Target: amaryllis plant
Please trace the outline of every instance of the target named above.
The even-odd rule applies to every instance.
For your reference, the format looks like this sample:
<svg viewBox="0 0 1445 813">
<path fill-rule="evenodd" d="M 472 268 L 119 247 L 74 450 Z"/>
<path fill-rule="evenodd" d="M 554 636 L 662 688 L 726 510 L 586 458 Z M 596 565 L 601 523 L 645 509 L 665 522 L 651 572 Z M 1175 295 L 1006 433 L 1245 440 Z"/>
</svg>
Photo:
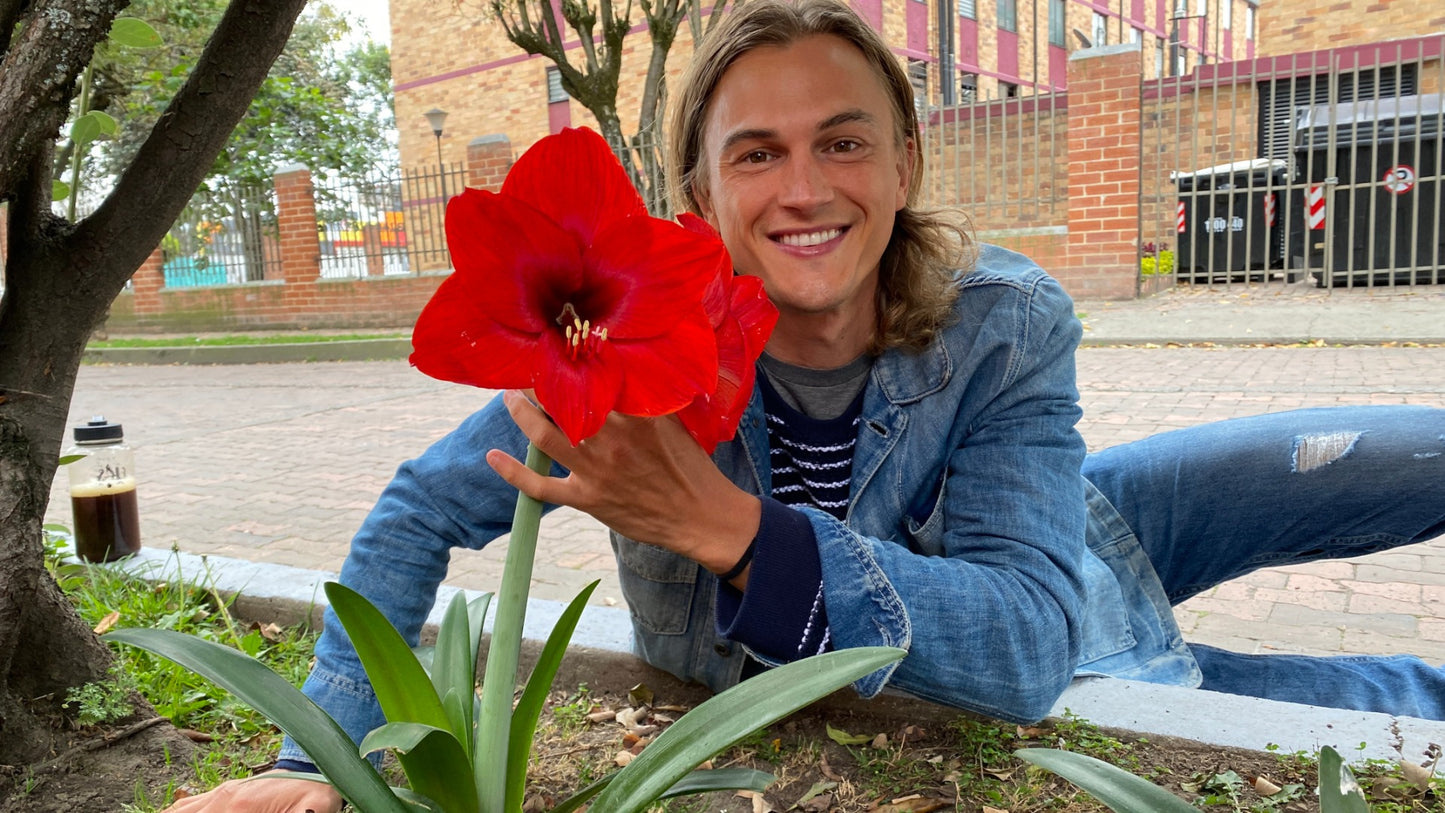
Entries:
<svg viewBox="0 0 1445 813">
<path fill-rule="evenodd" d="M 455 269 L 422 312 L 413 334 L 412 364 L 433 377 L 487 388 L 528 389 L 574 445 L 599 430 L 610 411 L 648 418 L 675 415 L 708 453 L 733 436 L 753 389 L 755 363 L 778 317 L 756 277 L 736 276 L 720 238 L 704 221 L 684 214 L 681 223 L 652 218 L 602 138 L 583 128 L 544 138 L 516 162 L 499 193 L 467 190 L 448 204 L 446 228 Z M 325 589 L 373 684 L 387 723 L 367 736 L 358 750 L 319 708 L 260 664 L 220 645 L 162 630 L 122 630 L 109 636 L 171 658 L 225 685 L 291 735 L 345 798 L 362 811 L 430 810 L 463 813 L 520 813 L 531 739 L 549 687 L 594 582 L 563 612 L 514 707 L 521 636 L 542 505 L 519 493 L 478 705 L 474 671 L 488 599 L 452 603 L 431 658 L 417 657 L 375 607 L 337 583 Z M 638 758 L 553 809 L 643 812 L 665 796 L 725 789 L 762 789 L 772 777 L 750 770 L 692 771 L 720 750 L 794 710 L 903 656 L 901 649 L 867 648 L 834 652 L 779 667 L 704 702 L 658 737 Z M 379 749 L 397 752 L 411 788 L 389 789 L 362 755 Z M 543 474 L 551 469 L 546 454 L 529 444 L 526 465 Z"/>
</svg>

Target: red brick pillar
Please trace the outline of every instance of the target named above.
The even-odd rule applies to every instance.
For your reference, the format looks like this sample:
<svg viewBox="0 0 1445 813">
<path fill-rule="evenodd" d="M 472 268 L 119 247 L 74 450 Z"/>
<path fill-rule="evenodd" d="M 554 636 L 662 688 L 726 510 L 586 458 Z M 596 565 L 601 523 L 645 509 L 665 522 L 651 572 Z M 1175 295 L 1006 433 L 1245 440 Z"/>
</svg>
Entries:
<svg viewBox="0 0 1445 813">
<path fill-rule="evenodd" d="M 500 190 L 505 177 L 513 162 L 512 151 L 509 139 L 505 134 L 495 134 L 478 137 L 468 144 L 467 155 L 468 187 L 496 191 Z"/>
<path fill-rule="evenodd" d="M 1068 163 L 1069 193 L 1067 262 L 1058 277 L 1073 297 L 1124 299 L 1136 296 L 1139 273 L 1138 249 L 1141 146 L 1140 113 L 1142 70 L 1141 48 L 1135 43 L 1080 50 L 1070 56 L 1068 68 Z"/>
<path fill-rule="evenodd" d="M 277 198 L 278 226 L 281 257 L 281 276 L 288 285 L 299 283 L 313 283 L 320 277 L 320 253 L 316 209 L 310 172 L 305 167 L 291 166 L 276 174 L 273 180 Z"/>
<path fill-rule="evenodd" d="M 160 292 L 165 286 L 163 267 L 164 263 L 164 254 L 161 248 L 156 247 L 131 277 L 133 300 L 133 311 L 139 321 L 144 321 L 141 317 L 158 314 L 162 311 Z"/>
</svg>

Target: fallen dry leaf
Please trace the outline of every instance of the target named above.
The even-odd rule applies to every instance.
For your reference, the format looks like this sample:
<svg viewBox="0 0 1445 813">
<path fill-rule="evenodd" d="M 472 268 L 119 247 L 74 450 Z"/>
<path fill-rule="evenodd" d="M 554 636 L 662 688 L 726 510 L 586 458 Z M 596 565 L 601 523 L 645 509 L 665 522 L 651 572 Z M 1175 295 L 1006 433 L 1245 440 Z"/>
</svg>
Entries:
<svg viewBox="0 0 1445 813">
<path fill-rule="evenodd" d="M 983 813 L 1009 813 L 1009 811 L 1005 809 L 1001 809 L 988 806 L 983 806 Z"/>
<path fill-rule="evenodd" d="M 626 767 L 635 757 L 635 755 L 629 751 L 619 751 L 614 758 L 614 763 L 619 767 Z"/>
<path fill-rule="evenodd" d="M 1048 735 L 1049 729 L 1041 727 L 1031 726 L 1018 726 L 1016 730 L 1016 735 L 1021 739 L 1039 739 Z"/>
<path fill-rule="evenodd" d="M 930 813 L 947 808 L 952 805 L 951 801 L 935 798 L 929 798 L 915 795 L 895 799 L 886 804 L 871 808 L 872 813 Z"/>
<path fill-rule="evenodd" d="M 588 722 L 595 724 L 597 723 L 608 722 L 616 719 L 617 712 L 609 709 L 602 709 L 587 714 L 585 718 Z"/>
<path fill-rule="evenodd" d="M 214 737 L 211 734 L 194 730 L 192 729 L 182 728 L 177 730 L 181 735 L 194 742 L 201 743 L 210 743 L 214 741 Z"/>
<path fill-rule="evenodd" d="M 828 763 L 825 756 L 820 755 L 819 760 L 819 771 L 827 778 L 835 782 L 841 782 L 843 777 L 834 771 Z"/>
<path fill-rule="evenodd" d="M 879 733 L 871 740 L 870 747 L 877 749 L 884 749 L 888 747 L 889 741 L 887 735 L 883 733 Z"/>
<path fill-rule="evenodd" d="M 97 635 L 101 635 L 111 630 L 120 618 L 120 611 L 113 611 L 103 617 L 99 623 L 94 627 L 93 632 Z"/>
<path fill-rule="evenodd" d="M 1400 766 L 1403 777 L 1409 782 L 1422 790 L 1428 791 L 1434 775 L 1433 769 L 1420 766 L 1402 759 Z"/>
<path fill-rule="evenodd" d="M 1268 797 L 1280 792 L 1281 787 L 1265 777 L 1259 776 L 1253 779 L 1252 784 L 1255 791 L 1262 796 Z"/>
<path fill-rule="evenodd" d="M 742 790 L 735 793 L 737 797 L 751 800 L 753 813 L 776 813 L 775 809 L 767 801 L 762 794 L 752 791 Z"/>
</svg>

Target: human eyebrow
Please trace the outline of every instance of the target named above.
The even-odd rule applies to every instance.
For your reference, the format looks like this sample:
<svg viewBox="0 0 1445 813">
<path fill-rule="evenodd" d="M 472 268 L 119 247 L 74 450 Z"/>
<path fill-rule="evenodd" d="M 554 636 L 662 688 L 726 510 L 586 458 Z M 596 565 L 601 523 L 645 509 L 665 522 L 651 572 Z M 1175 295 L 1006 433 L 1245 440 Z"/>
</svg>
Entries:
<svg viewBox="0 0 1445 813">
<path fill-rule="evenodd" d="M 728 152 L 738 144 L 747 141 L 768 140 L 776 137 L 776 131 L 767 129 L 756 128 L 735 131 L 727 135 L 719 150 L 719 154 L 724 154 Z"/>
<path fill-rule="evenodd" d="M 876 124 L 876 117 L 860 109 L 853 109 L 838 113 L 826 119 L 818 125 L 818 131 L 822 132 L 841 125 L 852 123 L 859 123 L 867 125 Z"/>
</svg>

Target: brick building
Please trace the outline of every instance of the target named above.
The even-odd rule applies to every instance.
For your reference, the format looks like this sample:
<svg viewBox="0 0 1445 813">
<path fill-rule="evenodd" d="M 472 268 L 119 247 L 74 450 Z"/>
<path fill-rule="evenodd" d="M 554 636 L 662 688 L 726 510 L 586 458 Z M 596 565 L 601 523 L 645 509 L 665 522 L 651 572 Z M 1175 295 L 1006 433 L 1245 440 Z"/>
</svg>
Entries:
<svg viewBox="0 0 1445 813">
<path fill-rule="evenodd" d="M 1255 56 L 1257 11 L 1252 0 L 856 0 L 855 8 L 878 28 L 910 71 L 927 104 L 945 105 L 1065 90 L 1068 54 L 1083 47 L 1140 42 L 1147 76 L 1184 74 L 1200 65 Z M 436 163 L 436 143 L 423 113 L 438 107 L 449 114 L 440 145 L 444 163 L 460 162 L 471 136 L 505 133 L 519 150 L 562 126 L 590 124 L 590 114 L 563 93 L 547 60 L 523 54 L 477 4 L 442 4 L 419 0 L 391 0 L 392 64 L 403 167 Z M 639 25 L 626 40 L 618 105 L 625 129 L 633 130 L 651 43 Z M 685 25 L 668 57 L 669 77 L 675 81 L 690 57 L 693 42 Z M 573 33 L 563 25 L 577 64 L 582 58 Z"/>
</svg>

